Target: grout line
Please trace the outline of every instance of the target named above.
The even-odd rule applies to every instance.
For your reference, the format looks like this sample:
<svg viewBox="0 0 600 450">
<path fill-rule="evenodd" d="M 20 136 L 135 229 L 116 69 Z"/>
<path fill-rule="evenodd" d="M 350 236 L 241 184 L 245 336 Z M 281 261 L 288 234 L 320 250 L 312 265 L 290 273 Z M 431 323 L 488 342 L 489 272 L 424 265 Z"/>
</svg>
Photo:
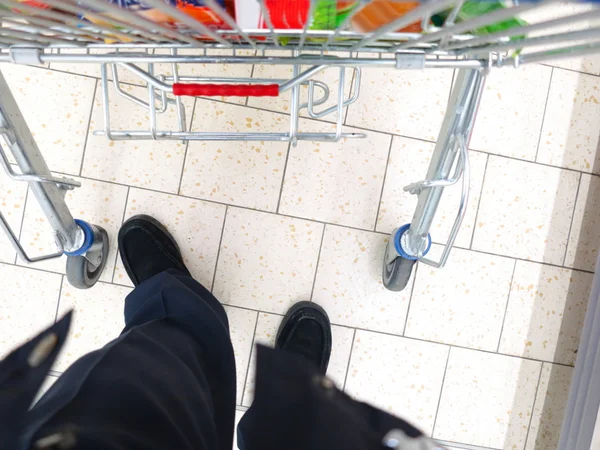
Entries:
<svg viewBox="0 0 600 450">
<path fill-rule="evenodd" d="M 405 320 L 402 332 L 402 336 L 405 336 L 409 315 L 410 309 L 412 302 L 413 295 L 416 282 L 417 273 L 419 266 L 419 264 L 415 264 L 414 267 L 415 267 L 414 274 L 411 274 L 412 283 L 409 298 L 409 302 L 407 308 Z"/>
<path fill-rule="evenodd" d="M 88 140 L 90 133 L 90 129 L 94 108 L 98 85 L 98 80 L 95 81 L 94 87 L 93 94 L 91 102 L 91 106 L 89 114 L 86 132 L 85 138 L 84 140 L 83 149 L 81 157 L 81 162 L 78 175 L 81 177 L 82 176 L 85 158 L 86 151 Z"/>
<path fill-rule="evenodd" d="M 531 427 L 532 420 L 534 415 L 534 410 L 537 400 L 538 393 L 541 382 L 542 374 L 544 367 L 545 362 L 541 364 L 541 365 L 535 392 L 534 396 L 534 400 L 532 404 L 530 417 L 528 422 L 527 431 L 524 442 L 525 442 L 525 446 L 527 444 Z"/>
<path fill-rule="evenodd" d="M 479 211 L 481 204 L 487 171 L 488 164 L 490 157 L 489 153 L 486 157 L 484 168 L 484 173 L 481 186 L 476 212 L 473 224 L 473 229 L 471 233 L 471 237 L 468 249 L 470 250 L 472 249 L 474 239 L 477 227 L 477 223 Z"/>
<path fill-rule="evenodd" d="M 414 337 L 406 336 L 378 330 L 369 329 L 333 322 L 330 324 L 344 328 L 351 329 L 384 335 L 397 338 L 406 339 L 414 341 L 467 350 L 512 358 L 542 363 L 547 363 L 560 366 L 573 368 L 575 365 L 558 362 L 550 361 L 515 355 L 505 353 L 501 353 L 490 350 L 478 349 L 454 344 L 450 344 L 438 341 L 430 340 Z M 245 310 L 258 312 L 260 314 L 266 314 L 284 317 L 284 314 L 277 313 L 269 311 L 253 309 L 251 308 L 229 304 L 225 304 L 226 306 Z"/>
<path fill-rule="evenodd" d="M 450 447 L 454 447 L 458 449 L 465 450 L 503 450 L 499 448 L 489 447 L 483 447 L 475 445 L 469 444 L 460 443 L 446 440 L 434 439 L 435 442 L 441 445 Z"/>
<path fill-rule="evenodd" d="M 58 314 L 60 305 L 60 301 L 62 294 L 62 292 L 65 276 L 64 274 L 61 278 L 61 281 L 59 291 L 56 308 L 54 320 L 54 323 L 56 323 L 58 319 Z"/>
<path fill-rule="evenodd" d="M 553 76 L 554 72 L 554 67 L 551 68 L 550 78 L 545 102 L 543 112 L 542 119 L 540 127 L 538 141 L 536 149 L 535 159 L 533 160 L 537 162 L 542 135 L 542 133 L 546 116 L 548 102 L 551 89 Z"/>
<path fill-rule="evenodd" d="M 377 211 L 375 217 L 375 222 L 373 227 L 373 231 L 377 231 L 377 225 L 379 217 L 380 211 L 383 195 L 385 188 L 385 184 L 387 176 L 388 168 L 390 163 L 392 147 L 393 147 L 394 138 L 392 137 L 390 140 L 390 144 L 388 149 L 388 153 L 385 167 L 383 175 L 383 179 L 381 187 L 381 190 L 377 207 Z"/>
<path fill-rule="evenodd" d="M 600 74 L 596 74 L 583 71 L 569 68 L 566 68 L 558 66 L 554 66 L 548 63 L 537 63 L 540 65 L 552 68 L 553 69 L 561 70 L 565 71 L 572 72 L 582 75 L 588 75 L 588 76 L 597 78 L 600 77 Z"/>
<path fill-rule="evenodd" d="M 343 390 L 345 392 L 350 366 L 353 351 L 356 337 L 357 331 L 355 328 L 353 331 L 353 335 L 351 345 L 350 352 L 346 369 L 346 371 L 342 388 L 342 392 Z"/>
<path fill-rule="evenodd" d="M 29 198 L 29 194 L 30 190 L 28 184 L 26 184 L 26 189 L 24 201 L 23 206 L 23 210 L 21 219 L 21 223 L 19 229 L 18 237 L 20 242 L 24 225 L 25 221 L 25 216 L 27 204 Z M 18 259 L 19 258 L 18 254 L 15 249 L 15 252 L 14 265 L 17 265 Z"/>
<path fill-rule="evenodd" d="M 578 201 L 579 197 L 579 193 L 581 189 L 581 185 L 583 182 L 583 174 L 580 174 L 578 185 L 576 190 L 575 199 L 572 212 L 572 215 L 566 240 L 565 250 L 564 255 L 562 259 L 562 265 L 565 265 L 570 241 L 572 229 L 575 217 L 576 212 L 576 208 Z"/>
<path fill-rule="evenodd" d="M 181 188 L 187 160 L 189 146 L 191 141 L 189 140 L 185 143 L 184 156 L 182 162 L 181 171 L 177 191 L 177 195 L 179 195 L 181 191 Z M 194 99 L 190 121 L 190 130 L 192 129 L 193 123 L 195 117 L 197 104 L 197 98 Z M 185 105 L 183 105 L 184 109 L 185 111 Z"/>
<path fill-rule="evenodd" d="M 88 79 L 97 81 L 101 81 L 101 76 L 96 76 L 90 75 L 59 69 L 49 67 L 31 66 L 29 65 L 28 67 L 44 69 L 63 74 L 82 77 Z M 119 78 L 119 84 L 127 85 L 130 86 L 143 88 L 147 88 L 147 86 L 143 84 L 139 84 L 133 83 L 129 81 L 124 81 Z M 108 84 L 113 84 L 112 76 L 110 74 L 107 81 L 110 83 Z M 53 63 L 56 64 L 63 64 L 61 63 Z"/>
<path fill-rule="evenodd" d="M 227 206 L 226 206 L 223 220 L 221 233 L 217 252 L 215 263 L 214 271 L 210 289 L 211 294 L 214 288 L 216 277 L 218 265 L 220 254 L 225 228 L 226 220 L 229 207 Z"/>
<path fill-rule="evenodd" d="M 122 186 L 130 187 L 136 189 L 168 195 L 177 195 L 184 198 L 246 210 L 296 219 L 319 224 L 336 226 L 359 231 L 374 233 L 385 236 L 389 236 L 390 232 L 377 231 L 344 224 L 331 223 L 299 216 L 252 208 L 240 205 L 230 204 L 213 200 L 209 200 L 182 194 L 177 194 L 173 192 L 167 192 L 140 186 L 134 186 L 116 182 L 90 177 L 82 177 L 84 179 Z M 476 253 L 512 259 L 517 261 L 532 262 L 548 266 L 572 270 L 577 272 L 594 274 L 594 271 L 559 265 L 552 263 L 505 255 L 456 245 L 452 247 L 465 250 L 472 251 Z M 442 242 L 433 241 L 434 244 L 442 245 Z M 55 172 L 59 174 L 67 174 L 60 172 Z M 47 270 L 47 272 L 60 273 Z"/>
<path fill-rule="evenodd" d="M 277 215 L 279 212 L 284 185 L 288 164 L 290 153 L 292 150 L 292 146 L 291 141 L 288 145 L 285 159 L 281 182 L 278 199 L 276 209 L 275 211 Z"/>
<path fill-rule="evenodd" d="M 131 187 L 128 187 L 125 200 L 124 208 L 118 232 L 123 224 L 125 220 Z M 114 261 L 113 274 L 112 272 L 111 282 L 116 285 L 115 281 L 116 271 L 118 260 L 120 253 L 117 245 L 116 253 Z"/>
<path fill-rule="evenodd" d="M 320 244 L 317 256 L 317 260 L 316 264 L 315 271 L 312 283 L 312 287 L 310 296 L 309 301 L 313 302 L 313 297 L 319 266 L 324 239 L 325 232 L 327 225 L 324 225 L 323 228 Z"/>
<path fill-rule="evenodd" d="M 500 346 L 501 344 L 501 340 L 502 336 L 508 309 L 509 305 L 512 288 L 514 277 L 516 270 L 517 261 L 515 260 L 511 277 L 507 296 L 505 309 L 502 321 L 501 330 L 499 335 L 498 344 L 496 350 L 497 353 L 499 353 Z"/>
<path fill-rule="evenodd" d="M 432 437 L 435 436 L 435 429 L 437 422 L 437 420 L 441 403 L 445 380 L 448 368 L 450 355 L 452 350 L 452 346 L 448 349 L 448 353 L 447 357 L 444 371 L 441 384 L 440 392 L 437 405 L 436 412 L 434 417 L 434 421 L 431 434 Z"/>
<path fill-rule="evenodd" d="M 242 393 L 240 401 L 243 407 L 244 396 L 246 392 L 246 388 L 250 374 L 250 368 L 252 357 L 255 352 L 256 340 L 256 333 L 258 325 L 259 313 L 257 313 L 255 325 L 252 337 L 252 341 L 249 358 L 246 370 L 246 375 L 243 386 Z"/>
</svg>

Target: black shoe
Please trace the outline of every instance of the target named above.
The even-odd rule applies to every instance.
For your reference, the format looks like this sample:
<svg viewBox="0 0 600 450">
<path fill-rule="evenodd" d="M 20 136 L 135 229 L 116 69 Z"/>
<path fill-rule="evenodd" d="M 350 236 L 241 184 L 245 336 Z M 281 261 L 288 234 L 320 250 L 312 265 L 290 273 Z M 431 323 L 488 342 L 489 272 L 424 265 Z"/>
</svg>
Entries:
<svg viewBox="0 0 600 450">
<path fill-rule="evenodd" d="M 155 219 L 147 215 L 137 215 L 129 219 L 122 225 L 118 235 L 118 244 L 120 255 L 126 271 L 135 286 L 155 275 L 169 269 L 176 269 L 185 274 L 191 275 L 184 263 L 179 249 L 173 237 L 163 225 Z"/>
<path fill-rule="evenodd" d="M 326 373 L 331 353 L 332 343 L 331 325 L 326 312 L 319 306 L 311 302 L 303 301 L 293 305 L 284 318 L 277 333 L 276 347 L 298 354 L 315 364 L 323 375 Z"/>
</svg>

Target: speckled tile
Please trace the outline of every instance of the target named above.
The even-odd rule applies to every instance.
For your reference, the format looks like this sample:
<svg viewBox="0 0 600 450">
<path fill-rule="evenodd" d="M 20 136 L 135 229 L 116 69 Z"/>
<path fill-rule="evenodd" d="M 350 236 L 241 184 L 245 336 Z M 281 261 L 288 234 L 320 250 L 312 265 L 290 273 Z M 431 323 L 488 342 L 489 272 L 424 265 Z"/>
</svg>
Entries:
<svg viewBox="0 0 600 450">
<path fill-rule="evenodd" d="M 310 298 L 323 229 L 322 224 L 243 209 L 229 207 L 227 214 L 213 292 L 216 297 L 223 303 L 282 314 L 295 302 Z"/>
<path fill-rule="evenodd" d="M 440 130 L 448 100 L 452 78 L 453 70 L 441 69 L 423 71 L 415 70 L 404 70 L 371 68 L 362 72 L 361 94 L 356 103 L 350 106 L 346 123 L 350 125 L 422 139 L 435 141 Z"/>
<path fill-rule="evenodd" d="M 557 448 L 564 414 L 566 408 L 573 369 L 569 367 L 545 363 L 542 368 L 539 386 L 537 392 L 533 413 L 525 450 L 544 450 Z"/>
<path fill-rule="evenodd" d="M 311 79 L 325 84 L 330 90 L 328 100 L 322 104 L 313 108 L 316 114 L 338 104 L 338 95 L 340 75 L 340 67 L 329 67 L 314 75 Z M 292 89 L 276 97 L 251 97 L 247 100 L 249 106 L 290 114 Z M 293 70 L 291 66 L 285 65 L 266 65 L 256 64 L 252 78 L 288 80 L 293 78 Z M 345 68 L 344 99 L 350 98 L 353 72 L 351 68 Z M 292 57 L 292 51 L 267 51 L 264 56 L 271 57 Z M 308 85 L 302 85 L 300 89 L 300 104 L 307 104 L 309 93 Z M 325 94 L 321 88 L 314 88 L 314 101 L 317 102 Z M 337 121 L 337 111 L 321 118 L 326 121 Z M 325 56 L 333 56 L 348 57 L 348 53 L 333 53 L 325 52 Z M 309 117 L 307 109 L 300 110 L 300 117 Z M 301 72 L 305 71 L 313 66 L 301 66 Z M 309 50 L 302 55 L 311 55 Z"/>
<path fill-rule="evenodd" d="M 51 170 L 79 175 L 85 143 L 96 81 L 88 78 L 26 66 L 2 64 L 1 69 L 42 154 Z"/>
<path fill-rule="evenodd" d="M 138 214 L 146 214 L 155 218 L 167 227 L 177 241 L 186 265 L 195 279 L 210 289 L 212 285 L 218 250 L 225 214 L 225 206 L 177 196 L 139 189 L 131 188 L 125 213 L 125 219 Z M 120 257 L 117 262 L 113 281 L 119 284 L 132 285 L 126 273 Z"/>
<path fill-rule="evenodd" d="M 528 65 L 516 70 L 508 68 L 504 70 L 493 71 L 486 77 L 484 90 L 477 115 L 469 148 L 528 160 L 535 160 L 542 120 L 551 77 L 552 68 L 539 65 Z"/>
<path fill-rule="evenodd" d="M 412 283 L 402 292 L 392 292 L 384 288 L 381 276 L 383 257 L 388 238 L 381 234 L 327 225 L 324 237 L 313 295 L 313 301 L 324 307 L 333 323 L 398 334 L 402 334 L 406 318 Z"/>
<path fill-rule="evenodd" d="M 354 342 L 346 385 L 346 392 L 350 395 L 409 421 L 427 434 L 431 436 L 449 348 L 447 346 L 358 330 Z"/>
<path fill-rule="evenodd" d="M 236 368 L 236 404 L 241 404 L 250 357 L 252 350 L 253 339 L 256 326 L 258 313 L 254 311 L 227 306 L 225 308 L 229 321 L 230 334 L 235 356 Z"/>
<path fill-rule="evenodd" d="M 74 217 L 102 227 L 107 231 L 109 238 L 109 254 L 105 268 L 100 278 L 101 281 L 111 282 L 115 265 L 117 250 L 117 234 L 122 221 L 127 194 L 127 187 L 93 180 L 69 177 L 81 182 L 82 186 L 67 192 L 65 199 L 67 204 Z M 33 195 L 28 195 L 21 236 L 21 243 L 30 256 L 53 253 L 56 249 L 52 228 L 43 213 L 39 204 Z M 66 256 L 59 258 L 35 263 L 35 267 L 65 274 L 66 266 Z M 26 263 L 19 258 L 17 263 L 25 265 Z"/>
<path fill-rule="evenodd" d="M 92 289 L 86 290 L 75 289 L 65 281 L 63 285 L 58 312 L 60 317 L 73 308 L 74 312 L 73 320 L 67 340 L 53 368 L 58 371 L 64 371 L 74 362 L 82 356 L 92 351 L 102 347 L 109 342 L 118 337 L 125 325 L 124 320 L 124 305 L 125 297 L 131 292 L 132 288 L 99 282 Z"/>
<path fill-rule="evenodd" d="M 263 313 L 259 313 L 258 320 L 251 357 L 242 404 L 245 406 L 251 406 L 254 396 L 254 392 L 256 365 L 256 344 L 261 344 L 267 346 L 274 347 L 277 333 L 283 317 L 278 315 Z M 354 330 L 348 328 L 332 325 L 332 352 L 327 372 L 327 376 L 341 389 L 343 388 L 346 376 L 354 334 Z"/>
<path fill-rule="evenodd" d="M 564 269 L 531 262 L 517 261 L 516 267 L 507 309 L 499 351 L 509 354 L 565 364 L 574 364 L 593 278 L 592 274 Z"/>
<path fill-rule="evenodd" d="M 412 183 L 420 181 L 425 178 L 435 144 L 417 140 L 394 136 L 392 146 L 377 223 L 377 231 L 389 233 L 400 226 L 411 221 L 417 205 L 417 196 L 404 191 L 404 187 Z M 467 211 L 455 243 L 459 246 L 466 247 L 470 246 L 487 158 L 485 154 L 471 151 L 469 155 L 471 173 L 470 178 L 470 193 Z M 458 211 L 461 194 L 461 183 L 446 188 L 432 226 L 431 235 L 434 242 L 446 242 Z"/>
<path fill-rule="evenodd" d="M 3 292 L 0 298 L 0 361 L 17 346 L 32 338 L 39 332 L 54 323 L 62 276 L 59 275 L 0 263 L 0 280 L 3 280 Z"/>
<path fill-rule="evenodd" d="M 279 212 L 291 215 L 361 228 L 372 229 L 374 228 L 390 144 L 390 136 L 368 131 L 366 139 L 345 138 L 336 143 L 301 141 L 296 149 L 290 147 Z M 303 120 L 300 125 L 301 130 L 312 132 L 325 131 L 334 132 L 334 126 L 313 121 Z M 349 132 L 361 130 L 346 129 Z"/>
<path fill-rule="evenodd" d="M 512 259 L 454 248 L 445 268 L 439 269 L 421 264 L 418 268 L 410 306 L 405 336 L 491 351 L 496 351 L 500 336 L 514 263 Z M 431 250 L 430 257 L 438 261 L 442 246 L 436 245 Z"/>
<path fill-rule="evenodd" d="M 538 162 L 587 172 L 600 173 L 600 155 L 598 151 L 600 144 L 600 121 L 596 119 L 600 114 L 600 80 L 594 76 L 558 69 L 554 69 L 542 131 L 537 159 Z"/>
<path fill-rule="evenodd" d="M 593 176 L 582 174 L 570 235 L 564 265 L 566 266 L 594 272 L 600 246 L 600 230 L 598 220 L 598 212 L 600 209 L 600 178 Z"/>
<path fill-rule="evenodd" d="M 177 193 L 183 167 L 186 146 L 179 141 L 163 140 L 132 140 L 110 141 L 107 137 L 94 135 L 92 131 L 104 129 L 103 108 L 99 89 L 95 98 L 82 172 L 84 176 L 172 193 Z M 148 111 L 130 100 L 118 95 L 111 84 L 109 89 L 110 97 L 110 121 L 114 130 L 142 131 L 150 129 Z M 175 130 L 177 126 L 177 115 L 174 106 L 170 106 L 165 113 L 157 116 L 157 130 Z M 147 100 L 147 90 L 139 87 L 127 86 L 125 92 Z M 186 99 L 184 103 L 186 105 L 187 117 L 191 117 L 191 101 Z"/>
<path fill-rule="evenodd" d="M 473 249 L 481 250 L 504 255 L 561 265 L 563 261 L 580 173 L 494 156 L 489 157 L 473 241 Z"/>
<path fill-rule="evenodd" d="M 495 448 L 520 449 L 524 447 L 542 363 L 517 358 L 465 349 L 452 348 L 445 377 L 434 433 L 435 438 Z"/>
<path fill-rule="evenodd" d="M 562 1 L 560 2 L 547 2 L 547 4 L 529 11 L 520 14 L 520 17 L 530 24 L 535 24 L 558 18 L 593 10 L 596 8 L 593 2 L 574 2 Z M 544 63 L 552 66 L 589 73 L 597 75 L 600 74 L 600 56 L 597 54 L 581 57 L 562 58 L 554 60 L 550 59 Z M 545 30 L 535 31 L 528 33 L 528 37 L 534 37 L 568 32 L 573 31 L 581 30 L 598 25 L 598 20 L 583 20 L 566 25 L 555 26 Z M 543 51 L 549 48 L 555 48 L 556 44 L 548 46 L 538 45 L 528 48 L 523 49 L 522 55 Z M 571 41 L 569 45 L 578 45 L 583 44 L 587 41 Z"/>
<path fill-rule="evenodd" d="M 27 183 L 15 181 L 0 173 L 0 211 L 13 231 L 18 237 L 21 226 L 24 211 L 27 192 Z M 16 253 L 7 236 L 2 232 L 0 232 L 0 262 L 5 262 L 12 263 L 15 261 Z"/>
<path fill-rule="evenodd" d="M 270 211 L 276 210 L 279 197 L 289 143 L 284 142 L 252 141 L 197 141 L 189 143 L 180 192 L 184 195 L 241 206 Z M 197 100 L 193 124 L 193 131 L 256 132 L 275 132 L 284 133 L 288 131 L 288 121 L 283 115 L 260 111 L 249 108 L 204 100 Z"/>
</svg>

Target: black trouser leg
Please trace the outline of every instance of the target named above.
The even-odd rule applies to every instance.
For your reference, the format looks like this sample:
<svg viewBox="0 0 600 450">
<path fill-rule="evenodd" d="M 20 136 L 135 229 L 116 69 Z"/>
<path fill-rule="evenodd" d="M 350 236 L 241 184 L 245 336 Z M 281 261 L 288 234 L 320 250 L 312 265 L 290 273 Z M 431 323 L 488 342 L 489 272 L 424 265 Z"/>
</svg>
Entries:
<svg viewBox="0 0 600 450">
<path fill-rule="evenodd" d="M 229 333 L 227 317 L 223 308 L 210 292 L 194 280 L 175 271 L 166 271 L 142 283 L 126 298 L 125 309 L 126 327 L 121 335 L 103 348 L 82 357 L 64 373 L 31 412 L 42 427 L 36 434 L 36 439 L 67 427 L 74 433 L 77 448 L 128 449 L 184 449 L 231 450 L 235 404 L 235 364 Z"/>
</svg>

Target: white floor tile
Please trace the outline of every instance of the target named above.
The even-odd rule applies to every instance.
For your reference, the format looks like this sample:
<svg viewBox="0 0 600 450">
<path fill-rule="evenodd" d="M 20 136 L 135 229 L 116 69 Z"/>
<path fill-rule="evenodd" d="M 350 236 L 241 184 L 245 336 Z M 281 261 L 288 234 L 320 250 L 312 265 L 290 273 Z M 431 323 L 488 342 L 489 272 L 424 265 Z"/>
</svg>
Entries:
<svg viewBox="0 0 600 450">
<path fill-rule="evenodd" d="M 150 215 L 167 227 L 177 241 L 186 265 L 195 279 L 205 286 L 210 289 L 212 284 L 221 234 L 225 215 L 225 206 L 177 196 L 139 189 L 131 188 L 128 199 L 125 215 L 125 220 L 135 215 L 142 214 Z M 132 285 L 119 256 L 116 266 L 114 278 L 114 283 Z"/>
<path fill-rule="evenodd" d="M 233 444 L 233 450 L 238 450 L 237 439 L 237 430 L 239 423 L 241 419 L 245 413 L 244 411 L 236 410 L 235 413 L 234 435 Z"/>
<path fill-rule="evenodd" d="M 390 144 L 390 136 L 368 131 L 366 139 L 343 139 L 338 143 L 300 142 L 297 148 L 290 148 L 288 161 L 279 210 L 281 213 L 361 228 L 374 229 Z M 300 126 L 303 131 L 315 132 L 322 131 L 334 132 L 334 126 L 312 121 L 302 120 Z M 361 130 L 346 129 L 349 132 Z"/>
<path fill-rule="evenodd" d="M 88 78 L 50 71 L 46 69 L 12 64 L 3 64 L 1 69 L 42 154 L 51 170 L 79 175 L 85 143 L 96 81 Z"/>
<path fill-rule="evenodd" d="M 495 448 L 518 449 L 524 447 L 542 363 L 472 350 L 452 348 L 444 382 L 434 433 L 435 438 Z"/>
<path fill-rule="evenodd" d="M 259 313 L 255 336 L 253 345 L 252 352 L 242 404 L 245 406 L 251 406 L 254 396 L 254 391 L 256 376 L 256 345 L 260 344 L 271 347 L 275 347 L 277 332 L 284 316 L 264 313 Z M 343 388 L 349 361 L 354 333 L 353 329 L 332 325 L 332 351 L 327 373 L 328 377 L 333 380 L 339 389 Z"/>
<path fill-rule="evenodd" d="M 499 351 L 503 353 L 566 364 L 574 364 L 593 278 L 592 274 L 574 271 L 536 263 L 517 261 L 514 277 L 507 309 Z"/>
<path fill-rule="evenodd" d="M 14 181 L 2 174 L 0 176 L 0 211 L 17 237 L 19 236 L 24 211 L 27 192 L 27 183 Z M 15 259 L 16 253 L 7 236 L 2 232 L 0 232 L 0 262 L 14 263 Z"/>
<path fill-rule="evenodd" d="M 329 67 L 310 78 L 326 85 L 329 90 L 329 98 L 322 104 L 313 108 L 314 112 L 318 113 L 338 104 L 338 95 L 340 75 L 340 67 Z M 292 89 L 276 97 L 257 97 L 249 98 L 248 105 L 269 110 L 290 114 Z M 266 65 L 256 64 L 252 78 L 290 80 L 293 76 L 293 70 L 291 66 L 285 65 Z M 353 73 L 348 67 L 345 72 L 344 99 L 349 99 Z M 302 85 L 300 89 L 300 104 L 307 104 L 309 95 L 309 85 Z M 268 57 L 288 57 L 292 56 L 292 51 L 271 51 L 264 54 Z M 314 103 L 323 98 L 324 92 L 322 88 L 315 86 L 313 99 Z M 335 112 L 321 119 L 327 121 L 334 121 L 338 119 Z M 307 109 L 300 110 L 300 117 L 309 117 Z M 327 55 L 347 57 L 347 53 L 341 54 L 324 52 Z M 302 66 L 302 72 L 310 68 L 312 66 Z M 303 55 L 308 55 L 312 52 L 303 52 Z"/>
<path fill-rule="evenodd" d="M 562 264 L 566 246 L 580 173 L 499 157 L 490 156 L 487 167 L 473 242 L 473 249 L 481 250 L 504 255 L 554 264 Z"/>
<path fill-rule="evenodd" d="M 449 350 L 447 346 L 413 340 L 370 332 L 358 330 L 355 338 L 346 385 L 346 393 L 409 421 L 427 434 L 431 435 L 443 380 L 443 376 Z"/>
<path fill-rule="evenodd" d="M 258 313 L 253 311 L 227 306 L 225 308 L 229 321 L 230 335 L 234 350 L 236 366 L 236 404 L 241 404 L 250 357 L 252 350 L 252 346 Z"/>
<path fill-rule="evenodd" d="M 361 94 L 357 102 L 349 107 L 347 124 L 370 129 L 387 132 L 420 139 L 435 141 L 441 126 L 448 100 L 452 78 L 452 70 L 440 69 L 424 71 L 412 70 L 402 71 L 394 69 L 371 69 L 363 71 L 362 78 Z"/>
<path fill-rule="evenodd" d="M 63 285 L 58 312 L 59 318 L 73 308 L 74 312 L 73 320 L 67 340 L 55 364 L 54 370 L 64 371 L 74 362 L 82 356 L 92 351 L 102 347 L 109 342 L 118 337 L 125 325 L 124 320 L 124 299 L 131 292 L 131 288 L 98 282 L 93 289 L 85 290 L 80 290 L 72 287 L 65 281 Z"/>
<path fill-rule="evenodd" d="M 392 292 L 384 288 L 381 274 L 384 254 L 388 238 L 380 234 L 327 225 L 325 232 L 313 295 L 313 301 L 324 307 L 333 323 L 401 335 L 405 324 L 412 283 L 402 292 Z"/>
<path fill-rule="evenodd" d="M 198 141 L 189 143 L 181 187 L 181 194 L 241 206 L 271 211 L 276 210 L 280 192 L 287 151 L 289 144 L 285 142 L 249 141 Z M 256 132 L 288 132 L 288 121 L 283 115 L 232 105 L 204 100 L 197 100 L 193 125 L 193 131 Z"/>
<path fill-rule="evenodd" d="M 417 140 L 394 136 L 377 223 L 377 231 L 390 233 L 395 229 L 411 221 L 417 205 L 417 196 L 404 191 L 403 188 L 409 184 L 423 180 L 426 175 L 435 144 Z M 469 247 L 471 242 L 476 214 L 481 191 L 487 158 L 485 154 L 471 151 L 469 155 L 471 173 L 470 178 L 470 194 L 466 214 L 455 242 L 458 246 Z M 431 232 L 432 240 L 439 243 L 446 242 L 457 215 L 461 196 L 461 182 L 453 186 L 446 188 L 434 219 Z"/>
<path fill-rule="evenodd" d="M 54 323 L 62 276 L 59 275 L 0 263 L 0 278 L 3 282 L 3 292 L 0 298 L 0 359 L 2 359 L 17 346 L 34 337 L 38 333 Z"/>
<path fill-rule="evenodd" d="M 131 140 L 111 141 L 106 137 L 93 135 L 93 130 L 104 130 L 103 107 L 99 88 L 94 103 L 84 161 L 83 176 L 95 178 L 172 193 L 177 193 L 184 161 L 185 145 L 178 141 Z M 146 109 L 117 94 L 111 84 L 109 89 L 110 97 L 110 119 L 112 130 L 142 131 L 150 129 L 149 113 Z M 164 114 L 157 115 L 157 130 L 177 130 L 177 114 L 174 106 L 170 106 Z M 124 91 L 147 101 L 148 97 L 147 90 L 137 87 L 127 86 Z M 191 116 L 191 101 L 185 100 L 188 123 Z"/>
<path fill-rule="evenodd" d="M 496 351 L 499 341 L 515 260 L 454 248 L 451 254 L 446 267 L 439 269 L 422 264 L 418 266 L 409 312 L 405 335 L 427 340 L 492 351 Z M 430 254 L 434 260 L 438 260 L 441 252 L 440 246 L 434 246 Z"/>
<path fill-rule="evenodd" d="M 47 375 L 43 382 L 32 403 L 32 405 L 36 404 L 39 400 L 48 390 L 56 381 L 59 377 L 52 375 Z"/>
<path fill-rule="evenodd" d="M 539 137 L 552 69 L 548 67 L 539 65 L 522 66 L 519 71 L 510 69 L 492 71 L 485 81 L 485 85 L 469 148 L 529 160 L 535 160 Z"/>
<path fill-rule="evenodd" d="M 594 173 L 600 173 L 600 154 L 598 150 L 600 143 L 600 121 L 598 117 L 600 113 L 600 81 L 598 77 L 559 69 L 554 69 L 542 131 L 537 161 L 543 163 Z"/>
<path fill-rule="evenodd" d="M 544 363 L 542 369 L 540 381 L 537 393 L 530 427 L 525 450 L 544 450 L 557 448 L 564 414 L 566 407 L 573 369 L 568 367 Z"/>
<path fill-rule="evenodd" d="M 600 228 L 598 227 L 597 216 L 600 206 L 600 178 L 586 174 L 582 174 L 571 230 L 569 238 L 564 266 L 572 267 L 583 270 L 594 271 L 600 245 Z"/>
<path fill-rule="evenodd" d="M 68 207 L 74 217 L 102 227 L 107 231 L 109 238 L 109 252 L 106 266 L 99 280 L 110 282 L 114 270 L 117 252 L 117 237 L 124 213 L 127 193 L 127 187 L 110 183 L 75 177 L 70 177 L 81 182 L 82 186 L 67 192 L 65 199 Z M 30 192 L 27 201 L 21 237 L 21 242 L 30 257 L 57 252 L 52 229 L 35 197 Z M 35 267 L 62 273 L 66 272 L 66 256 L 61 258 L 35 263 Z M 19 258 L 18 264 L 27 264 Z"/>
<path fill-rule="evenodd" d="M 283 314 L 294 302 L 310 299 L 323 228 L 322 224 L 231 207 L 228 210 L 213 291 L 214 295 L 223 303 Z"/>
</svg>

